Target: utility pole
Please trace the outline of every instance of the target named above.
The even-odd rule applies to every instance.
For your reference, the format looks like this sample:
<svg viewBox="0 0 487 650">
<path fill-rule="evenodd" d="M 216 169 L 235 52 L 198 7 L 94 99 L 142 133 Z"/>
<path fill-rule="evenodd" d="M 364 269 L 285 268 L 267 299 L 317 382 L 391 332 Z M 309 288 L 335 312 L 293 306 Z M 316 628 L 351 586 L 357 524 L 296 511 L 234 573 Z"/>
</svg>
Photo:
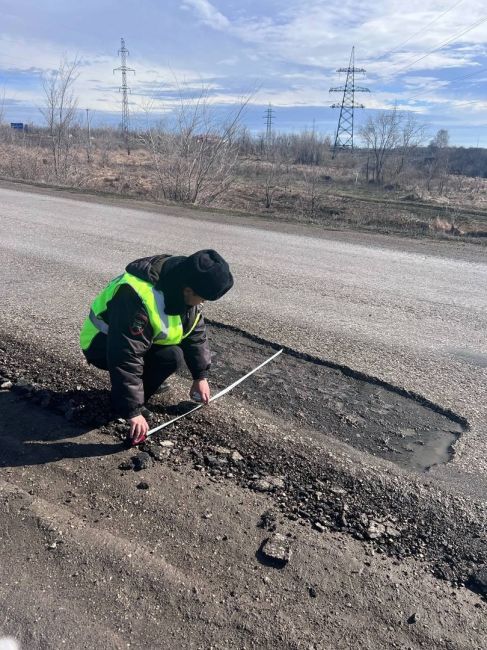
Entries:
<svg viewBox="0 0 487 650">
<path fill-rule="evenodd" d="M 125 141 L 128 155 L 130 155 L 129 130 L 129 115 L 128 94 L 131 90 L 127 85 L 127 72 L 133 72 L 135 75 L 135 70 L 131 68 L 127 67 L 126 63 L 129 52 L 125 47 L 125 43 L 124 38 L 121 38 L 121 48 L 117 51 L 121 59 L 121 66 L 113 70 L 114 74 L 117 71 L 121 71 L 122 80 L 122 84 L 118 91 L 122 93 L 122 119 L 121 126 L 123 137 Z"/>
<path fill-rule="evenodd" d="M 339 120 L 335 138 L 332 158 L 335 158 L 337 149 L 349 149 L 353 151 L 354 121 L 354 108 L 365 108 L 364 105 L 355 103 L 355 92 L 370 92 L 369 88 L 360 87 L 355 85 L 355 74 L 367 72 L 362 68 L 356 68 L 354 65 L 354 47 L 353 45 L 348 68 L 341 68 L 336 71 L 340 73 L 346 73 L 346 78 L 345 85 L 340 87 L 330 88 L 330 92 L 339 92 L 343 93 L 341 104 L 333 104 L 331 108 L 340 108 Z"/>
</svg>

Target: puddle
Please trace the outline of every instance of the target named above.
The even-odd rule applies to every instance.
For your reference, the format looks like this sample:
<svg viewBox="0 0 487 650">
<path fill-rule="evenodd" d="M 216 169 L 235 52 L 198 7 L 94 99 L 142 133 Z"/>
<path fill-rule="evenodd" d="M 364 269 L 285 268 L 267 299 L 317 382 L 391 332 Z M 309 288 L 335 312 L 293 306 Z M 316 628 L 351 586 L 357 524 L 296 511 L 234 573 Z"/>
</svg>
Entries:
<svg viewBox="0 0 487 650">
<path fill-rule="evenodd" d="M 407 435 L 402 446 L 402 450 L 408 455 L 407 462 L 399 462 L 393 459 L 396 463 L 417 471 L 423 471 L 434 465 L 443 464 L 447 463 L 451 458 L 452 454 L 451 452 L 453 444 L 457 441 L 463 431 L 461 425 L 451 422 L 450 427 L 451 430 L 421 431 L 415 431 L 414 434 Z"/>
<path fill-rule="evenodd" d="M 355 373 L 283 353 L 279 358 L 251 377 L 235 390 L 235 395 L 283 418 L 295 427 L 303 426 L 336 438 L 361 450 L 394 462 L 402 467 L 419 472 L 428 470 L 431 466 L 448 462 L 453 455 L 452 446 L 466 429 L 461 423 L 461 419 L 435 408 L 424 400 L 416 399 L 403 391 L 390 388 L 362 378 Z M 273 352 L 269 345 L 223 327 L 209 326 L 209 335 L 213 352 L 212 381 L 221 389 L 260 363 Z"/>
</svg>

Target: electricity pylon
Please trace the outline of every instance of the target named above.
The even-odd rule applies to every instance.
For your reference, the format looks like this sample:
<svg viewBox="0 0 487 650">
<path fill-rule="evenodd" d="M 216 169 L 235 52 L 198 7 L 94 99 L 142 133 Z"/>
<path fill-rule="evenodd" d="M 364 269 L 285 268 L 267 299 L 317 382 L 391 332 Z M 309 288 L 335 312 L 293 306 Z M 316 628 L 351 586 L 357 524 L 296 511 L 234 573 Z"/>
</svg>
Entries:
<svg viewBox="0 0 487 650">
<path fill-rule="evenodd" d="M 130 154 L 129 135 L 129 115 L 128 94 L 131 90 L 127 85 L 127 72 L 133 72 L 135 75 L 135 70 L 131 68 L 127 67 L 126 63 L 129 52 L 125 47 L 125 43 L 124 38 L 121 38 L 121 48 L 117 51 L 121 58 L 121 66 L 113 70 L 113 74 L 117 71 L 121 71 L 122 79 L 122 84 L 118 91 L 122 93 L 122 119 L 121 126 L 122 132 L 126 145 L 128 154 Z"/>
<path fill-rule="evenodd" d="M 340 104 L 333 104 L 331 108 L 340 108 L 340 114 L 334 144 L 333 153 L 332 157 L 335 157 L 337 149 L 348 149 L 353 150 L 354 122 L 354 108 L 364 108 L 364 105 L 355 103 L 355 92 L 371 92 L 368 88 L 357 86 L 355 84 L 355 73 L 365 73 L 365 69 L 354 67 L 354 47 L 352 47 L 350 59 L 348 68 L 341 68 L 336 71 L 340 73 L 346 73 L 345 85 L 340 87 L 330 88 L 330 92 L 343 92 L 342 101 Z"/>
<path fill-rule="evenodd" d="M 274 119 L 274 111 L 272 108 L 271 104 L 269 103 L 265 116 L 266 120 L 266 142 L 269 144 L 272 138 L 272 123 Z"/>
</svg>

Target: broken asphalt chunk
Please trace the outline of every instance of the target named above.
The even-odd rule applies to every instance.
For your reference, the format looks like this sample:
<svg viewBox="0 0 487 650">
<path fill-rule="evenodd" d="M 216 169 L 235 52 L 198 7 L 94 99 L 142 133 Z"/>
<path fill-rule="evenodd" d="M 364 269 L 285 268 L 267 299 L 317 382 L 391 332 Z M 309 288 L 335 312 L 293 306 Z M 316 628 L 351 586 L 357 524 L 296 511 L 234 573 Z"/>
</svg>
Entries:
<svg viewBox="0 0 487 650">
<path fill-rule="evenodd" d="M 228 460 L 224 457 L 212 455 L 207 454 L 204 458 L 205 462 L 209 467 L 214 468 L 222 468 L 228 466 Z"/>
<path fill-rule="evenodd" d="M 250 483 L 250 488 L 256 491 L 261 492 L 266 492 L 271 491 L 275 489 L 281 489 L 285 487 L 285 484 L 282 478 L 271 476 L 266 476 L 263 478 L 255 480 Z"/>
<path fill-rule="evenodd" d="M 271 510 L 266 510 L 260 517 L 260 519 L 257 525 L 260 528 L 262 528 L 272 532 L 276 531 L 277 519 L 275 513 Z"/>
<path fill-rule="evenodd" d="M 132 459 L 134 471 L 139 471 L 147 469 L 152 465 L 150 455 L 146 452 L 141 452 Z"/>
<path fill-rule="evenodd" d="M 170 449 L 168 448 L 161 448 L 153 446 L 148 450 L 148 452 L 151 457 L 158 461 L 160 461 L 164 460 L 168 458 L 170 454 Z"/>
<path fill-rule="evenodd" d="M 239 463 L 243 461 L 244 459 L 244 457 L 237 451 L 233 451 L 230 456 L 230 460 L 234 463 Z"/>
<path fill-rule="evenodd" d="M 291 549 L 289 539 L 283 534 L 276 532 L 263 542 L 260 550 L 266 564 L 280 568 L 284 567 L 288 562 L 291 556 Z"/>
<path fill-rule="evenodd" d="M 259 492 L 267 492 L 271 490 L 272 488 L 271 484 L 266 480 L 264 479 L 257 479 L 259 480 L 252 481 L 249 486 L 252 489 Z"/>
<path fill-rule="evenodd" d="M 385 535 L 386 531 L 386 527 L 380 523 L 375 521 L 371 521 L 367 529 L 366 533 L 369 539 L 377 539 Z"/>
</svg>

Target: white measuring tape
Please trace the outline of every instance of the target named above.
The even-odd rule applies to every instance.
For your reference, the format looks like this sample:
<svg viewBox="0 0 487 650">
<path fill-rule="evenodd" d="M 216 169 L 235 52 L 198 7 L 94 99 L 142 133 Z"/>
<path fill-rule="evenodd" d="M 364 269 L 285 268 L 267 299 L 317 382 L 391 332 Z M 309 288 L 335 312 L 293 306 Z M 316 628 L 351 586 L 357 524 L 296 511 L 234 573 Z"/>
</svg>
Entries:
<svg viewBox="0 0 487 650">
<path fill-rule="evenodd" d="M 221 397 L 227 393 L 261 368 L 274 359 L 283 352 L 283 348 L 245 375 L 218 393 L 209 399 L 209 403 Z M 205 406 L 205 404 L 199 404 L 183 414 L 176 417 L 148 431 L 146 435 L 146 439 L 154 433 L 172 424 L 182 418 Z"/>
</svg>

